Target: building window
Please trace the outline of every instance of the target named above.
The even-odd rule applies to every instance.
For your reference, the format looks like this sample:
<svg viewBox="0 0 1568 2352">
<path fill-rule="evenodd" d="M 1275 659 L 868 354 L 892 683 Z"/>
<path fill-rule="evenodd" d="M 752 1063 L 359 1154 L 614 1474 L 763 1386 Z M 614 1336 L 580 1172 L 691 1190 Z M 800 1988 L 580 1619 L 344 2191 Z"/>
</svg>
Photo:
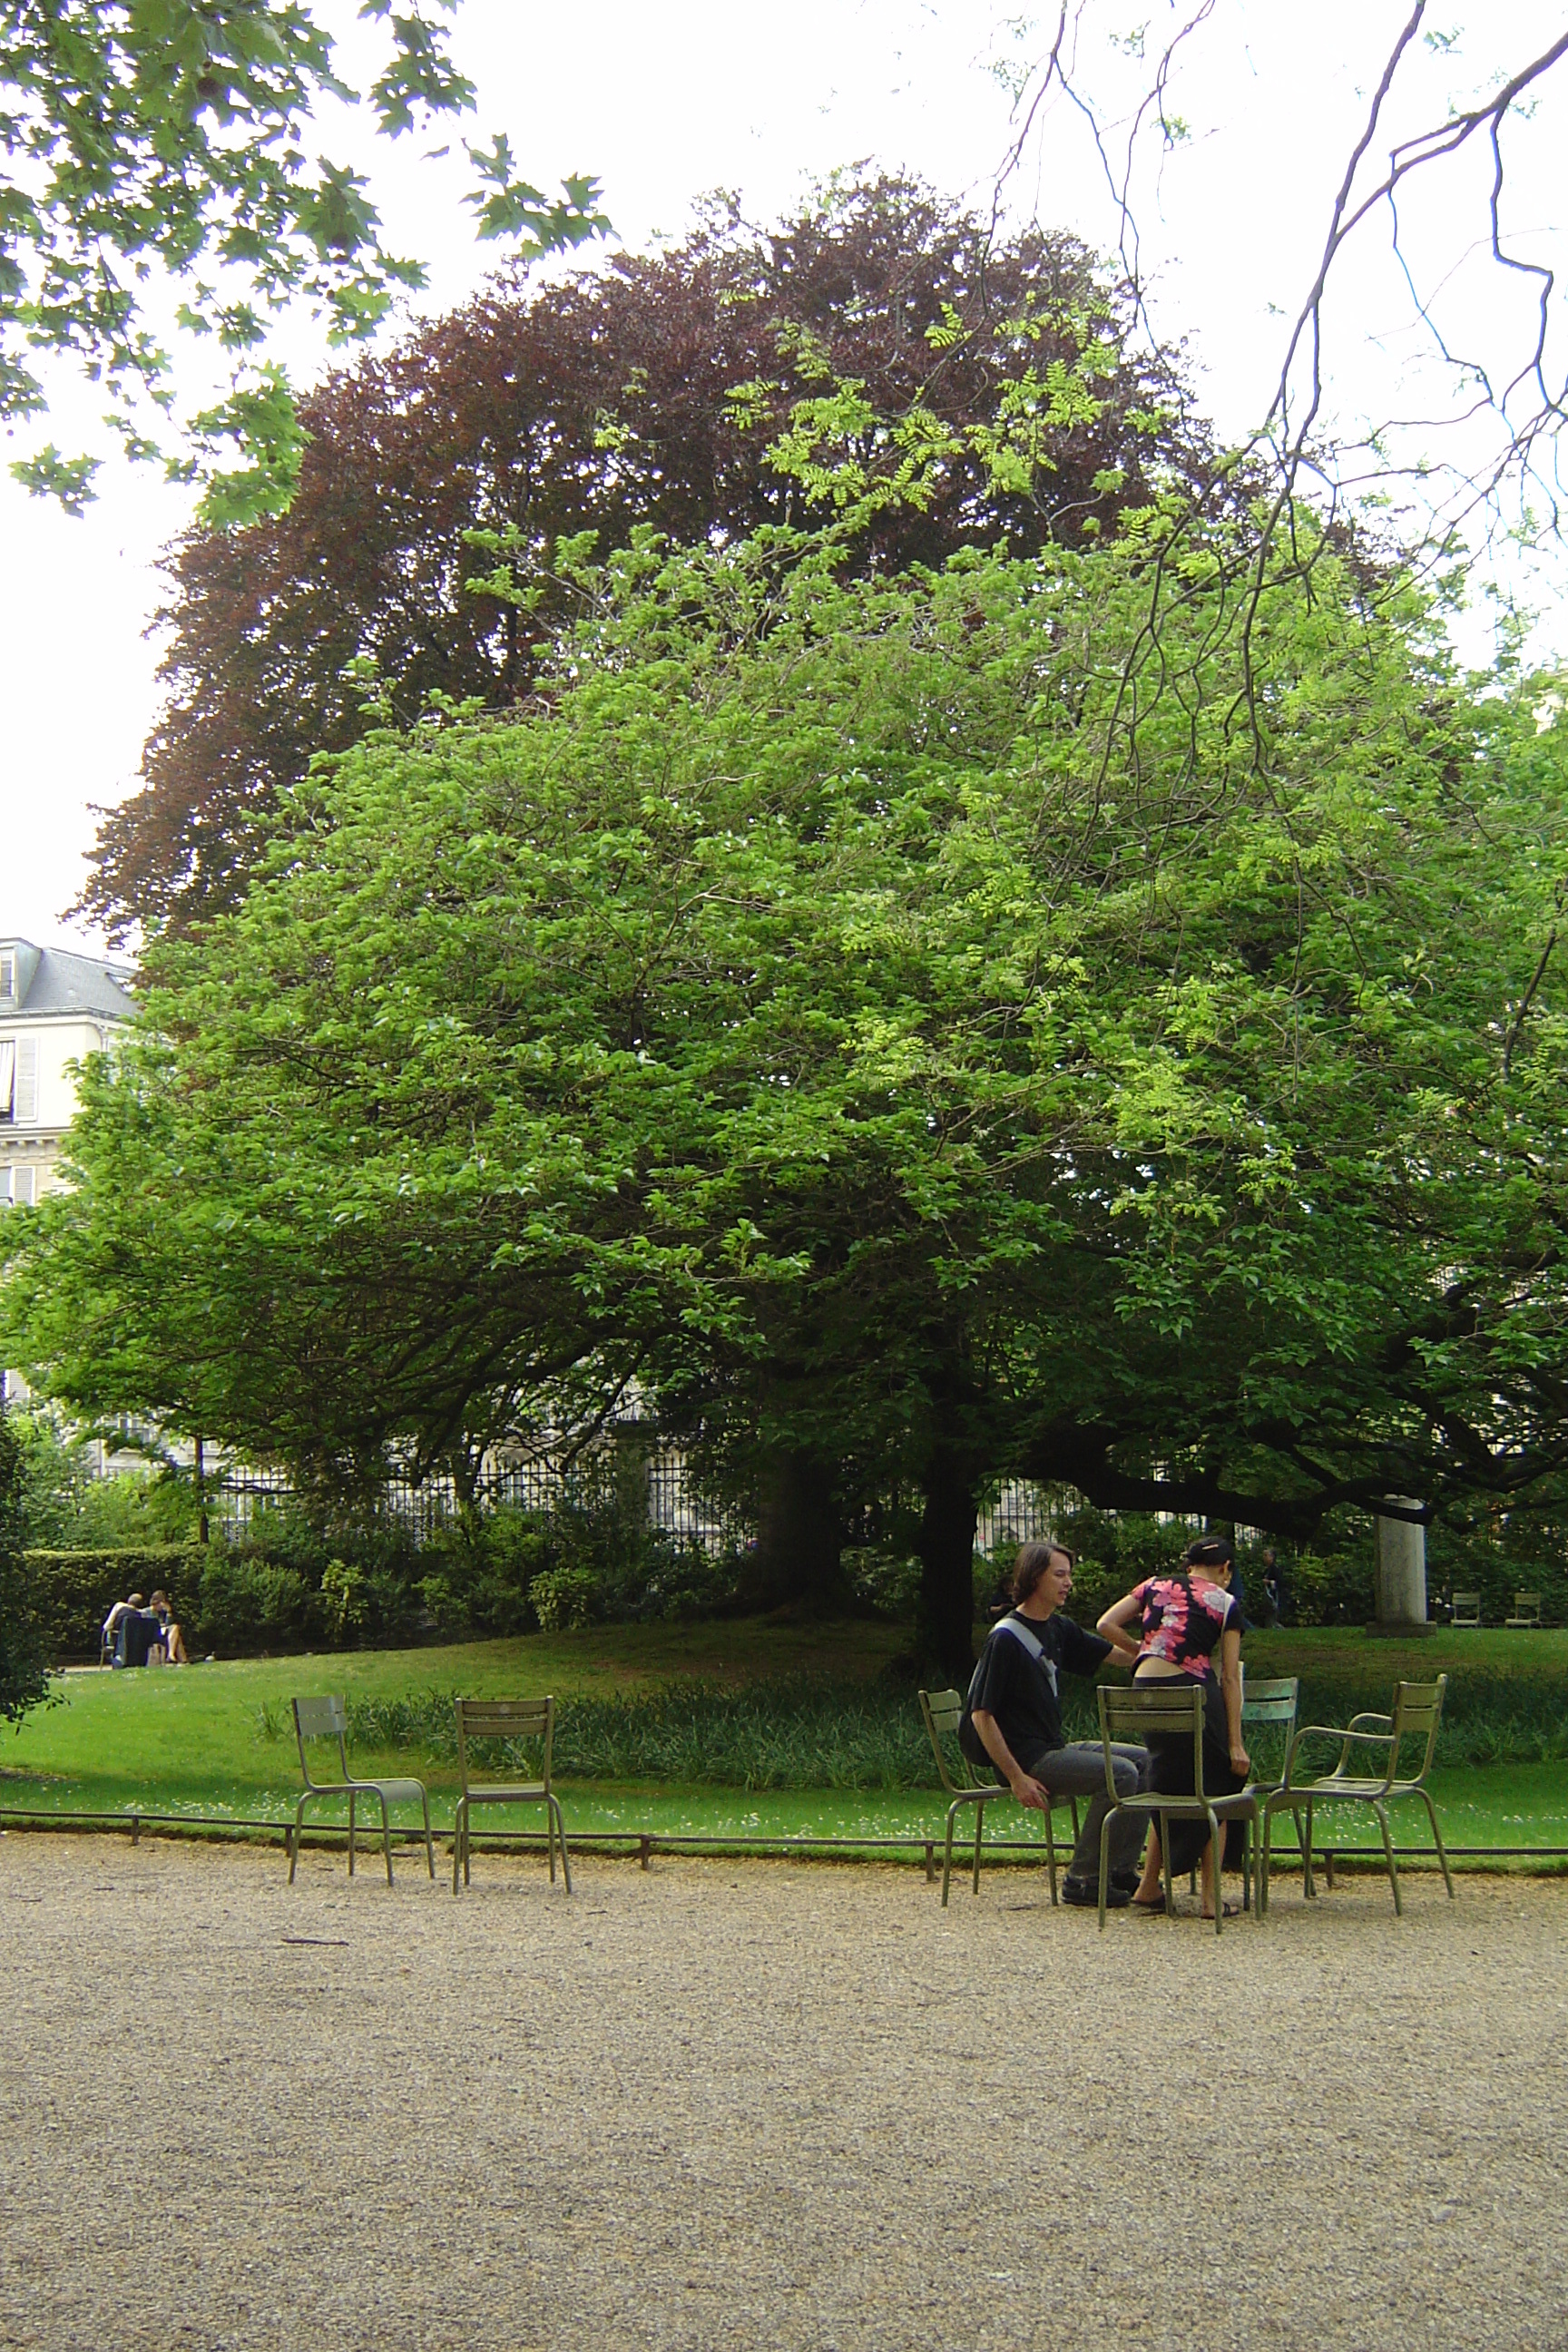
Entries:
<svg viewBox="0 0 1568 2352">
<path fill-rule="evenodd" d="M 13 1040 L 0 1040 L 0 1123 L 34 1124 L 38 1117 L 38 1039 L 35 1036 L 25 1036 Z"/>
<path fill-rule="evenodd" d="M 35 1205 L 37 1197 L 37 1171 L 31 1166 L 16 1166 L 0 1170 L 0 1206 L 17 1205 Z"/>
<path fill-rule="evenodd" d="M 16 957 L 12 950 L 0 950 L 0 1002 L 16 1000 Z"/>
</svg>

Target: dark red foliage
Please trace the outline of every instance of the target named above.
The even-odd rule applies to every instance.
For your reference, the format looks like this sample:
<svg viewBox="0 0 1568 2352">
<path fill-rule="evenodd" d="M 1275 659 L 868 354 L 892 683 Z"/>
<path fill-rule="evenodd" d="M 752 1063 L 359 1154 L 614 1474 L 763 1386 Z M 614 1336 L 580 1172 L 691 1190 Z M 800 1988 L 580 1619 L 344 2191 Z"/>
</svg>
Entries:
<svg viewBox="0 0 1568 2352">
<path fill-rule="evenodd" d="M 1063 436 L 1037 499 L 995 497 L 974 463 L 953 463 L 928 510 L 884 513 L 865 539 L 867 563 L 939 561 L 961 544 L 1006 542 L 1019 551 L 1112 528 L 1122 507 L 1145 499 L 1155 470 L 1207 478 L 1208 444 L 1168 369 L 1127 355 L 1125 318 L 1076 240 L 1034 232 L 987 254 L 981 225 L 907 182 L 880 179 L 766 235 L 720 211 L 673 251 L 627 257 L 542 290 L 502 279 L 466 308 L 331 379 L 301 403 L 310 437 L 299 493 L 289 514 L 236 533 L 193 530 L 171 551 L 166 709 L 143 753 L 144 789 L 105 817 L 82 909 L 122 932 L 133 920 L 185 927 L 234 899 L 278 786 L 303 775 L 314 752 L 345 747 L 363 726 L 362 691 L 342 676 L 353 656 L 373 656 L 403 718 L 416 715 L 433 688 L 504 707 L 530 684 L 529 624 L 503 602 L 464 593 L 463 579 L 488 566 L 462 543 L 465 530 L 515 525 L 542 558 L 558 535 L 594 529 L 601 553 L 647 523 L 685 542 L 802 515 L 799 491 L 770 470 L 763 453 L 795 397 L 822 388 L 779 352 L 780 325 L 806 327 L 836 375 L 862 379 L 879 415 L 896 418 L 919 401 L 954 425 L 994 416 L 1001 380 L 1024 362 L 987 331 L 1026 303 L 1059 324 L 1028 350 L 1037 367 L 1076 348 L 1068 320 L 1097 301 L 1110 363 L 1097 420 Z M 725 403 L 731 387 L 761 379 L 779 386 L 771 415 L 740 424 Z M 927 339 L 947 304 L 980 333 L 943 352 Z M 1126 480 L 1116 492 L 1095 489 L 1096 476 L 1120 466 Z"/>
</svg>

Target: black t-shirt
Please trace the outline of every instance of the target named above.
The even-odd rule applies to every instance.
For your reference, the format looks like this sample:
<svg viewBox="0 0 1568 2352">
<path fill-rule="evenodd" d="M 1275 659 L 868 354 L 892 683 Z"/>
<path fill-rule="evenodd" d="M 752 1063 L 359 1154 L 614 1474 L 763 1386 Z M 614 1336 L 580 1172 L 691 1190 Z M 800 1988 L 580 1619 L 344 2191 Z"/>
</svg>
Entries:
<svg viewBox="0 0 1568 2352">
<path fill-rule="evenodd" d="M 1045 1621 L 1030 1620 L 1016 1610 L 991 1631 L 977 1665 L 963 1725 L 964 1752 L 973 1757 L 979 1736 L 973 1731 L 972 1716 L 975 1709 L 993 1715 L 1015 1757 L 1027 1769 L 1026 1759 L 1064 1745 L 1058 1694 L 1058 1668 L 1092 1677 L 1113 1645 L 1057 1612 Z M 1018 1622 L 1040 1643 L 1042 1654 L 1037 1660 L 1007 1627 Z"/>
</svg>

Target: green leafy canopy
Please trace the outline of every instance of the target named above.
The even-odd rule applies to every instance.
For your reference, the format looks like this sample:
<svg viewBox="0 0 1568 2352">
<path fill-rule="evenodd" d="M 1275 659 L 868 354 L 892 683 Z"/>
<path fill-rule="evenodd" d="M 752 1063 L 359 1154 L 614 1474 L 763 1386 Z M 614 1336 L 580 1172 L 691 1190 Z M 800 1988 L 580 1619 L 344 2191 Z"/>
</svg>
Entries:
<svg viewBox="0 0 1568 2352">
<path fill-rule="evenodd" d="M 135 458 L 163 458 L 171 476 L 207 480 L 206 518 L 226 524 L 284 509 L 299 475 L 300 439 L 282 372 L 261 358 L 270 316 L 300 299 L 328 316 L 333 343 L 361 341 L 384 321 L 398 290 L 424 283 L 421 265 L 386 251 L 364 178 L 304 149 L 311 110 L 321 98 L 360 100 L 335 70 L 333 41 L 305 0 L 3 0 L 0 18 L 0 421 L 11 431 L 46 411 L 47 396 L 31 354 L 68 358 L 109 396 L 106 423 Z M 381 133 L 395 139 L 430 119 L 471 110 L 477 92 L 452 63 L 444 24 L 458 0 L 364 0 L 358 13 L 385 35 L 384 61 L 364 94 Z M 553 199 L 521 178 L 504 136 L 485 149 L 469 144 L 479 235 L 517 238 L 525 256 L 572 247 L 605 229 L 594 181 L 575 175 Z M 167 283 L 180 295 L 174 320 L 185 334 L 212 337 L 235 358 L 233 396 L 183 425 L 174 415 L 176 366 L 148 311 L 154 289 Z M 31 490 L 80 512 L 100 462 L 49 445 L 10 469 Z M 240 463 L 227 473 L 214 461 L 233 447 Z"/>
<path fill-rule="evenodd" d="M 557 552 L 582 605 L 529 712 L 502 723 L 456 711 L 406 735 L 383 728 L 291 796 L 268 866 L 235 915 L 151 953 L 145 1026 L 126 1055 L 89 1073 L 73 1193 L 12 1219 L 0 1349 L 79 1410 L 140 1409 L 334 1478 L 373 1468 L 392 1446 L 419 1462 L 616 1408 L 632 1384 L 713 1448 L 749 1433 L 831 1455 L 867 1494 L 960 1454 L 970 1481 L 1016 1469 L 1129 1506 L 1212 1510 L 1303 1531 L 1333 1504 L 1397 1493 L 1521 1495 L 1568 1456 L 1562 995 L 1554 949 L 1564 881 L 1563 740 L 1531 681 L 1460 679 L 1420 598 L 1303 535 L 1264 567 L 1244 520 L 1169 532 L 1154 509 L 1111 547 L 862 579 L 839 574 L 833 533 L 670 555 L 648 534 L 601 568 L 581 544 Z M 1230 614 L 1254 598 L 1245 663 Z M 1176 583 L 1150 632 L 1152 576 Z"/>
</svg>

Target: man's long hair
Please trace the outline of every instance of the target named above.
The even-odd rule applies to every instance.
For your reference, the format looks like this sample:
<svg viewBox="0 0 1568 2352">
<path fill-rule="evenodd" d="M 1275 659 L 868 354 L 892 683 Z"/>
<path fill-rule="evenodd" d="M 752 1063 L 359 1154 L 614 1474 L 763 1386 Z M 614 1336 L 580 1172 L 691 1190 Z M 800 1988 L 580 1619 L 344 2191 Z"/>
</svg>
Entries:
<svg viewBox="0 0 1568 2352">
<path fill-rule="evenodd" d="M 1010 1587 L 1014 1605 L 1018 1606 L 1032 1597 L 1055 1559 L 1066 1559 L 1070 1570 L 1076 1564 L 1075 1556 L 1069 1548 L 1054 1540 L 1028 1542 L 1019 1547 L 1015 1560 Z"/>
</svg>

